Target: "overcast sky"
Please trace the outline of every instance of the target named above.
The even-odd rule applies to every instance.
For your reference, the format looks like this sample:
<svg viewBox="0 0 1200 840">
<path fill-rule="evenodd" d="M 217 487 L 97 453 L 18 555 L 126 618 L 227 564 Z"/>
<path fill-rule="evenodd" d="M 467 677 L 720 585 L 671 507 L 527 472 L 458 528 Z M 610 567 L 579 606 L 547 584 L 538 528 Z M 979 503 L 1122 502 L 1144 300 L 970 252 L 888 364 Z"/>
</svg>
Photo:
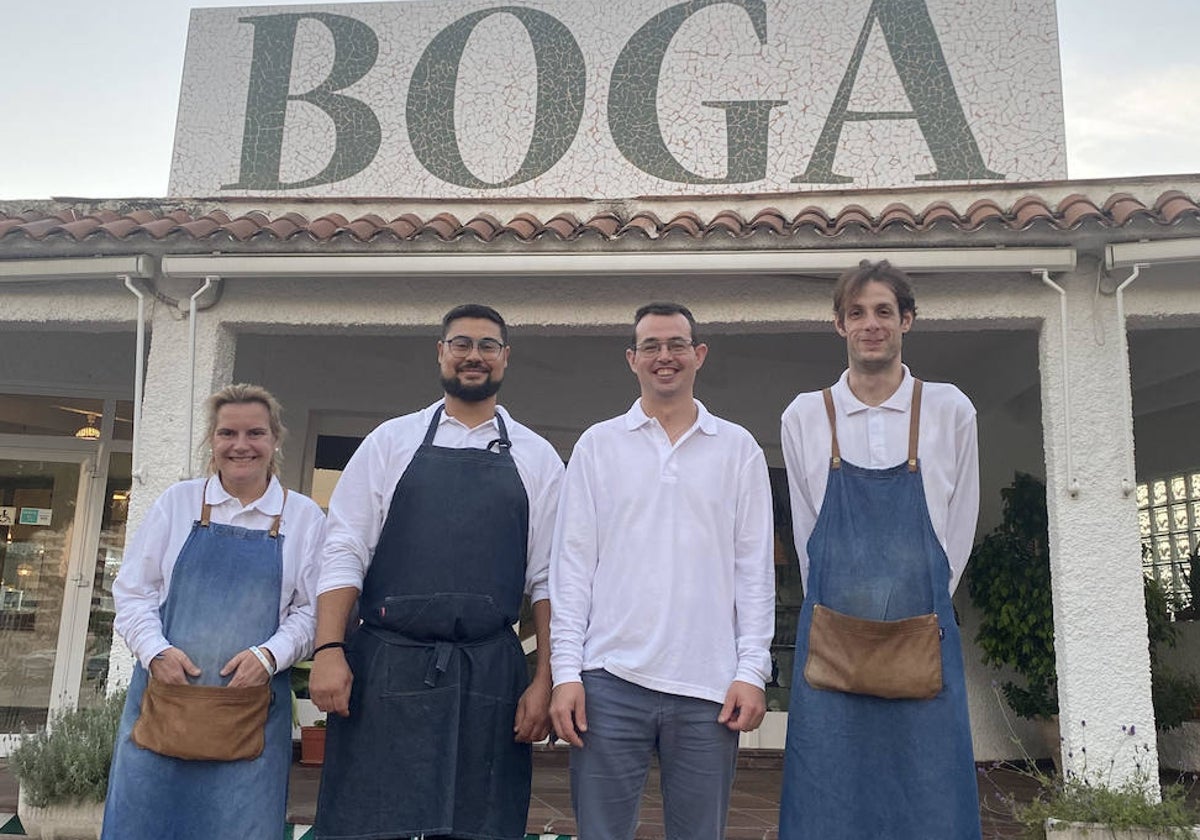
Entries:
<svg viewBox="0 0 1200 840">
<path fill-rule="evenodd" d="M 0 92 L 0 198 L 39 199 L 55 196 L 94 197 L 152 197 L 166 194 L 189 11 L 192 6 L 278 5 L 240 0 L 44 0 L 40 3 L 3 0 L 0 50 L 6 69 Z M 1070 177 L 1078 179 L 1147 174 L 1200 173 L 1200 55 L 1195 48 L 1200 32 L 1200 0 L 1058 0 Z"/>
</svg>

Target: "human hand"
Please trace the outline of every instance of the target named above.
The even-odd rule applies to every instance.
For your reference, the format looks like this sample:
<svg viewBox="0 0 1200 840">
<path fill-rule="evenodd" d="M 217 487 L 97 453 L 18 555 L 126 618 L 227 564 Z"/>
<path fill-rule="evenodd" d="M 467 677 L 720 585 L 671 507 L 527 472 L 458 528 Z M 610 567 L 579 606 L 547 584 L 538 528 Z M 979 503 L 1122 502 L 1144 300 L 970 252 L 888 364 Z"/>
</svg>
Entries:
<svg viewBox="0 0 1200 840">
<path fill-rule="evenodd" d="M 249 649 L 240 652 L 230 659 L 220 671 L 220 676 L 225 677 L 234 675 L 227 686 L 232 688 L 256 686 L 264 684 L 269 681 L 272 675 Z M 260 648 L 265 655 L 273 657 L 265 648 Z"/>
<path fill-rule="evenodd" d="M 197 667 L 183 651 L 175 647 L 168 647 L 154 657 L 151 661 L 149 670 L 154 679 L 162 683 L 180 685 L 188 683 L 188 677 L 194 678 L 200 676 L 202 670 Z"/>
<path fill-rule="evenodd" d="M 550 716 L 551 682 L 548 676 L 534 679 L 521 696 L 517 708 L 513 730 L 516 742 L 529 743 L 540 741 L 547 737 L 551 730 Z"/>
<path fill-rule="evenodd" d="M 580 735 L 588 730 L 585 707 L 585 691 L 581 682 L 569 682 L 554 686 L 550 705 L 550 716 L 553 727 L 558 738 L 581 749 L 585 745 Z"/>
<path fill-rule="evenodd" d="M 334 713 L 344 717 L 349 717 L 349 700 L 353 677 L 342 648 L 328 648 L 315 655 L 310 675 L 309 686 L 310 698 L 320 711 L 327 713 Z"/>
<path fill-rule="evenodd" d="M 758 728 L 764 718 L 766 709 L 765 692 L 762 688 L 736 679 L 731 684 L 727 692 L 724 704 L 716 721 L 735 731 L 750 732 Z"/>
</svg>

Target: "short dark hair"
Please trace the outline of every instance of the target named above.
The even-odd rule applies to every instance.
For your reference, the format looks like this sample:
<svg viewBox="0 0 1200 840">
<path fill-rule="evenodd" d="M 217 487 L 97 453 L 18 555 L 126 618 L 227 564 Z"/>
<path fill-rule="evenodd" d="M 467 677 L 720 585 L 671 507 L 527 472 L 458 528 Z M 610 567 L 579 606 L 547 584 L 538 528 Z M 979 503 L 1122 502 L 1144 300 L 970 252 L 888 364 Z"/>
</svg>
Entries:
<svg viewBox="0 0 1200 840">
<path fill-rule="evenodd" d="M 642 319 L 648 315 L 670 316 L 679 314 L 684 316 L 689 324 L 693 343 L 699 343 L 695 318 L 689 309 L 681 304 L 670 302 L 651 302 L 638 308 L 633 319 L 634 333 L 630 345 L 636 345 L 636 328 Z"/>
<path fill-rule="evenodd" d="M 905 313 L 910 313 L 915 318 L 917 311 L 915 300 L 908 276 L 901 270 L 892 265 L 886 260 L 873 263 L 869 260 L 863 259 L 858 266 L 847 271 L 840 276 L 834 288 L 833 309 L 838 322 L 843 320 L 847 303 L 859 294 L 865 285 L 870 282 L 879 282 L 889 287 L 895 295 L 901 319 Z"/>
<path fill-rule="evenodd" d="M 501 315 L 494 308 L 481 304 L 469 303 L 456 306 L 446 313 L 442 320 L 442 335 L 445 336 L 451 322 L 464 318 L 483 319 L 491 321 L 499 326 L 501 334 L 501 339 L 506 345 L 508 341 L 507 325 Z"/>
</svg>

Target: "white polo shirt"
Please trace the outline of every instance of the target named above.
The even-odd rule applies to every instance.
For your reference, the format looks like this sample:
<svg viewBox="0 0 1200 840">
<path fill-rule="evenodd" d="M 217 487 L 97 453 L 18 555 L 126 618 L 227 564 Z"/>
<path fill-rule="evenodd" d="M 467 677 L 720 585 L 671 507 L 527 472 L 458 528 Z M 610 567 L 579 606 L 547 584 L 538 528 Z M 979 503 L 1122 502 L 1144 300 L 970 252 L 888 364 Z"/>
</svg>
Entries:
<svg viewBox="0 0 1200 840">
<path fill-rule="evenodd" d="M 950 568 L 950 593 L 954 592 L 967 563 L 975 536 L 979 499 L 979 483 L 976 411 L 968 398 L 952 384 L 927 382 L 923 386 L 919 431 L 920 471 L 933 530 L 946 553 Z M 781 441 L 788 476 L 795 543 L 803 582 L 807 585 L 809 562 L 806 546 L 817 520 L 826 489 L 831 451 L 831 432 L 821 391 L 799 394 L 782 414 Z M 901 385 L 891 397 L 879 406 L 868 406 L 856 398 L 848 386 L 848 370 L 831 389 L 834 401 L 840 454 L 845 461 L 863 468 L 885 469 L 907 461 L 913 378 L 905 365 Z"/>
<path fill-rule="evenodd" d="M 443 403 L 441 399 L 422 410 L 384 422 L 365 438 L 342 473 L 330 501 L 328 527 L 318 593 L 351 586 L 360 591 L 389 511 L 396 486 L 422 442 L 435 412 Z M 533 602 L 548 597 L 548 570 L 554 523 L 564 466 L 559 455 L 548 441 L 514 419 L 499 405 L 495 410 L 504 418 L 514 460 L 529 502 L 529 527 L 525 590 Z M 438 447 L 484 449 L 500 435 L 495 417 L 471 429 L 443 411 L 433 442 Z"/>
<path fill-rule="evenodd" d="M 128 544 L 112 591 L 116 610 L 114 627 L 141 663 L 147 668 L 154 656 L 171 646 L 164 634 L 159 611 L 167 596 L 175 563 L 195 521 L 199 520 L 204 500 L 211 504 L 211 522 L 267 531 L 283 506 L 280 532 L 284 537 L 279 629 L 260 645 L 270 650 L 280 671 L 309 654 L 315 632 L 315 593 L 326 517 L 317 504 L 301 493 L 289 492 L 284 506 L 283 488 L 273 475 L 263 496 L 245 506 L 227 492 L 216 477 L 210 479 L 204 496 L 205 478 L 189 480 L 170 486 L 154 503 Z M 221 616 L 213 615 L 213 623 L 220 623 Z"/>
<path fill-rule="evenodd" d="M 591 426 L 578 441 L 566 472 L 551 562 L 551 660 L 554 685 L 579 681 L 581 671 L 602 668 L 619 677 L 652 690 L 722 702 L 734 679 L 762 687 L 771 673 L 769 648 L 774 629 L 773 511 L 766 463 L 760 447 L 745 429 L 711 415 L 698 401 L 698 421 L 672 445 L 660 424 L 644 413 L 638 400 L 625 415 Z"/>
</svg>

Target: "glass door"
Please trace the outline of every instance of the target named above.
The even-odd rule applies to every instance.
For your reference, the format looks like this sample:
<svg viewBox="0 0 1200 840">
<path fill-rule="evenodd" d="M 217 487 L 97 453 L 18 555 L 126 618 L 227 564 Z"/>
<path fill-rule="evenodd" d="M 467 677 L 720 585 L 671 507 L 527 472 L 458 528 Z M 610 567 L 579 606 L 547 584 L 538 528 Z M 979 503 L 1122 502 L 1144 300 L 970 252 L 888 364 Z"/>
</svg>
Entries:
<svg viewBox="0 0 1200 840">
<path fill-rule="evenodd" d="M 78 575 L 79 557 L 88 500 L 94 457 L 80 454 L 0 451 L 0 738 L 43 726 L 50 712 L 64 705 L 65 697 L 57 697 L 56 684 L 61 682 L 63 616 L 74 609 L 76 599 L 72 578 Z"/>
</svg>

